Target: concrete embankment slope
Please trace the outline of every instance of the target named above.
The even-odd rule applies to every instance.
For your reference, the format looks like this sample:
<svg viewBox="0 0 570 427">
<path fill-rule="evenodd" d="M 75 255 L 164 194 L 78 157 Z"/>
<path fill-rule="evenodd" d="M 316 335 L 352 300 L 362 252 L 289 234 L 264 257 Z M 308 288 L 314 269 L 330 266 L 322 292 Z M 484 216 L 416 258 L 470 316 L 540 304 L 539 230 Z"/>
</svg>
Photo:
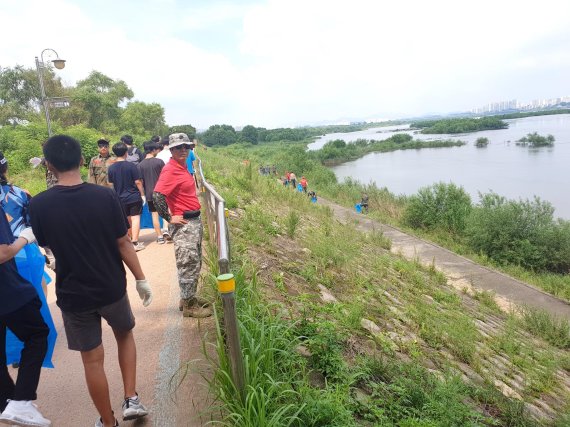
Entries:
<svg viewBox="0 0 570 427">
<path fill-rule="evenodd" d="M 453 285 L 460 288 L 465 286 L 487 291 L 492 291 L 504 302 L 520 306 L 526 305 L 535 308 L 545 310 L 554 315 L 570 320 L 570 304 L 509 276 L 478 264 L 437 245 L 409 235 L 391 226 L 386 225 L 371 219 L 350 209 L 331 202 L 319 197 L 319 204 L 330 207 L 336 218 L 345 223 L 356 223 L 357 228 L 364 231 L 376 230 L 381 232 L 392 241 L 392 252 L 401 254 L 407 258 L 413 259 L 417 258 L 423 265 L 430 265 L 434 264 L 436 268 L 446 274 Z"/>
</svg>

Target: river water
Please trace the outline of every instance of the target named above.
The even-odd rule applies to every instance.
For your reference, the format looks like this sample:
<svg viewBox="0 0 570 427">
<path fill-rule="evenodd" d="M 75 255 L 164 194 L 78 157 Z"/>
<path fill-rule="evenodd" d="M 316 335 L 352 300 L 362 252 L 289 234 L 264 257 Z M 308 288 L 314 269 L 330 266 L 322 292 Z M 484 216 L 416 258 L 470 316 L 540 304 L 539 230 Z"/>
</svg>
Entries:
<svg viewBox="0 0 570 427">
<path fill-rule="evenodd" d="M 361 158 L 332 168 L 340 182 L 348 176 L 366 184 L 374 182 L 378 187 L 386 187 L 395 194 L 415 194 L 419 188 L 438 182 L 452 182 L 463 187 L 470 194 L 475 202 L 479 201 L 478 193 L 492 191 L 511 199 L 530 199 L 535 195 L 552 203 L 555 208 L 555 216 L 570 219 L 570 115 L 566 114 L 508 120 L 509 129 L 485 131 L 454 135 L 433 135 L 413 134 L 414 138 L 423 140 L 444 139 L 459 139 L 468 143 L 461 147 L 403 150 L 386 153 L 371 153 Z M 360 132 L 328 134 L 309 145 L 309 149 L 317 149 L 330 140 L 343 139 L 348 143 L 360 138 L 382 140 L 396 133 L 414 133 L 402 125 L 370 129 Z M 556 139 L 554 146 L 534 149 L 515 145 L 515 141 L 532 132 L 537 132 L 541 135 L 553 134 Z M 474 143 L 478 137 L 487 137 L 490 144 L 485 148 L 475 148 Z"/>
</svg>

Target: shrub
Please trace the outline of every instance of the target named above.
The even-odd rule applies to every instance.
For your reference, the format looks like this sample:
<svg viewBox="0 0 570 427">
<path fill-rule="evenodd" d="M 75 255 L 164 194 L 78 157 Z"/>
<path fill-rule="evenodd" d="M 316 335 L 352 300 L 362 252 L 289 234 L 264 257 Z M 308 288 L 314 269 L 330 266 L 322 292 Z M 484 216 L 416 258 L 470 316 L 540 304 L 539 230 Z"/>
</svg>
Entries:
<svg viewBox="0 0 570 427">
<path fill-rule="evenodd" d="M 533 147 L 549 146 L 553 145 L 555 140 L 554 136 L 550 134 L 545 137 L 540 135 L 536 132 L 530 133 L 523 137 L 517 141 L 517 145 Z"/>
<path fill-rule="evenodd" d="M 485 137 L 480 137 L 479 139 L 478 137 L 475 143 L 475 146 L 479 148 L 486 147 L 489 143 L 489 139 Z"/>
<path fill-rule="evenodd" d="M 509 263 L 536 270 L 548 270 L 556 272 L 566 272 L 570 267 L 570 223 L 566 221 L 553 219 L 554 209 L 551 204 L 535 197 L 532 201 L 526 200 L 516 201 L 507 199 L 494 193 L 489 193 L 481 196 L 481 200 L 478 206 L 471 213 L 465 233 L 469 246 L 477 252 L 485 254 L 499 263 Z"/>
<path fill-rule="evenodd" d="M 462 187 L 457 186 L 452 183 L 447 184 L 440 182 L 428 187 L 424 187 L 419 190 L 417 195 L 412 196 L 404 213 L 404 222 L 409 225 L 415 228 L 423 228 L 430 229 L 439 228 L 457 234 L 461 234 L 466 226 L 466 221 L 472 209 L 471 198 Z"/>
<path fill-rule="evenodd" d="M 293 238 L 300 220 L 300 216 L 299 215 L 296 211 L 292 210 L 291 210 L 287 216 L 286 219 L 287 235 L 291 238 Z"/>
</svg>

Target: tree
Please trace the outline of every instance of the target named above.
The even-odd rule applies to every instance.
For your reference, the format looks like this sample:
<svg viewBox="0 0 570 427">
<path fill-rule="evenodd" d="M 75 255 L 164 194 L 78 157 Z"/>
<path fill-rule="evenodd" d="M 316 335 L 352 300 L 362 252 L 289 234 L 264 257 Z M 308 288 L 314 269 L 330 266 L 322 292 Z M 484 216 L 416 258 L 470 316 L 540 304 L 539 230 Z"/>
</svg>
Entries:
<svg viewBox="0 0 570 427">
<path fill-rule="evenodd" d="M 253 144 L 257 144 L 258 142 L 258 129 L 255 127 L 251 125 L 247 125 L 241 130 L 240 135 L 240 141 L 248 142 Z"/>
<path fill-rule="evenodd" d="M 205 145 L 209 146 L 220 145 L 225 146 L 233 144 L 237 141 L 237 134 L 235 130 L 232 126 L 223 124 L 225 125 L 213 125 L 207 130 L 202 134 L 202 138 Z"/>
<path fill-rule="evenodd" d="M 187 134 L 190 139 L 194 139 L 196 135 L 196 128 L 194 127 L 190 124 L 185 124 L 187 125 L 180 125 L 172 126 L 168 129 L 168 133 L 170 134 L 175 133 L 183 133 Z"/>
<path fill-rule="evenodd" d="M 161 134 L 165 133 L 166 129 L 164 114 L 164 109 L 159 103 L 152 103 L 148 104 L 140 101 L 129 102 L 122 112 L 120 119 L 120 126 L 122 130 L 127 131 L 134 134 L 141 135 L 150 133 L 155 134 Z"/>
<path fill-rule="evenodd" d="M 124 81 L 120 80 L 114 80 L 107 76 L 97 71 L 92 71 L 87 78 L 78 82 L 72 94 L 72 101 L 78 103 L 88 114 L 87 126 L 103 131 L 116 131 L 119 126 L 119 122 L 121 115 L 121 109 L 119 105 L 123 102 L 132 98 L 134 94 Z"/>
</svg>

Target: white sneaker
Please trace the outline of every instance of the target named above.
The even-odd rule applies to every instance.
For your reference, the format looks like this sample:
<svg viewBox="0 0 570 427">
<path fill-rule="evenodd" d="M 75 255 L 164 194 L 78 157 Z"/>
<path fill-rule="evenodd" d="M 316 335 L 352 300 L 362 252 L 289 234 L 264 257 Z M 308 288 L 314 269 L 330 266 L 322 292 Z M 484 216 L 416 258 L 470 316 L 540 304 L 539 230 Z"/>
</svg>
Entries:
<svg viewBox="0 0 570 427">
<path fill-rule="evenodd" d="M 131 420 L 146 416 L 148 412 L 147 408 L 140 402 L 140 399 L 137 394 L 136 398 L 126 398 L 122 404 L 123 416 L 123 420 Z"/>
<path fill-rule="evenodd" d="M 145 247 L 143 243 L 139 242 L 136 242 L 138 243 L 134 244 L 134 248 L 136 252 L 140 251 L 145 249 Z"/>
<path fill-rule="evenodd" d="M 96 421 L 95 426 L 96 427 L 103 427 L 104 425 L 101 418 L 100 418 Z M 116 419 L 115 418 L 115 422 L 114 426 L 117 427 L 119 426 L 118 420 Z"/>
<path fill-rule="evenodd" d="M 44 418 L 37 408 L 37 406 L 30 401 L 21 401 L 9 400 L 9 402 L 5 409 L 0 416 L 0 423 L 11 425 L 39 427 L 49 427 L 52 425 L 50 420 Z"/>
<path fill-rule="evenodd" d="M 172 241 L 172 238 L 168 230 L 164 230 L 163 229 L 162 234 L 163 239 L 169 242 Z"/>
</svg>

